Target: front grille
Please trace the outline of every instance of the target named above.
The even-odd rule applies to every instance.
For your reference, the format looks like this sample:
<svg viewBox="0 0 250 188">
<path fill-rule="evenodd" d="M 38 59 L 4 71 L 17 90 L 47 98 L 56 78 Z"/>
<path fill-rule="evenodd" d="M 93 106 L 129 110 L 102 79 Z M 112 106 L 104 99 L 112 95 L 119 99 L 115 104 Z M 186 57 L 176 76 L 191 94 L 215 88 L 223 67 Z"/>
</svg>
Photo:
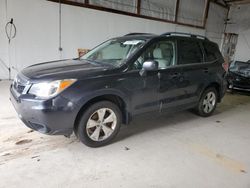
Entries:
<svg viewBox="0 0 250 188">
<path fill-rule="evenodd" d="M 19 74 L 18 74 L 13 83 L 13 87 L 17 93 L 22 94 L 25 89 L 25 88 L 28 84 L 28 80 L 24 78 L 24 77 Z"/>
</svg>

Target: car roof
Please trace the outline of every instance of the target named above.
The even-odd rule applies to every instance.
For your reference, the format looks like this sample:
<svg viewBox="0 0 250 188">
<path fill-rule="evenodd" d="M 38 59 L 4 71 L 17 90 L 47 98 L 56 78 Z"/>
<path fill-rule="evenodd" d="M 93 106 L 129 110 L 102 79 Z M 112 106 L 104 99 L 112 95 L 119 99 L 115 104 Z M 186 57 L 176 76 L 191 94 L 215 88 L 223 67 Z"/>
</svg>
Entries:
<svg viewBox="0 0 250 188">
<path fill-rule="evenodd" d="M 117 37 L 117 39 L 132 40 L 146 40 L 154 38 L 158 36 L 159 35 L 151 34 L 132 34 L 134 35 L 130 34 L 132 35 L 128 34 L 130 35 L 126 35 L 119 37 Z"/>
<path fill-rule="evenodd" d="M 159 35 L 150 33 L 130 33 L 120 37 L 115 38 L 117 39 L 128 40 L 148 40 L 156 38 L 178 38 L 182 39 L 202 41 L 211 42 L 205 36 L 192 34 L 188 33 L 174 32 L 168 32 Z"/>
</svg>

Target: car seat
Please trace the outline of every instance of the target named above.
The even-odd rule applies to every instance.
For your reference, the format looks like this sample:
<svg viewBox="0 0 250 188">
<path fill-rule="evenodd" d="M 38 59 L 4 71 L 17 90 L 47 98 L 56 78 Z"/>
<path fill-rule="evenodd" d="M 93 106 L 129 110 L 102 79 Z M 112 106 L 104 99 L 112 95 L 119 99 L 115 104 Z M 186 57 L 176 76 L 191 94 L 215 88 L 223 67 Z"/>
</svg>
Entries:
<svg viewBox="0 0 250 188">
<path fill-rule="evenodd" d="M 161 48 L 157 47 L 159 48 L 154 49 L 153 54 L 154 60 L 159 62 L 159 67 L 160 69 L 164 69 L 171 65 L 172 63 L 173 56 L 172 53 L 173 55 L 172 51 L 173 53 L 172 46 L 170 45 L 161 45 Z"/>
</svg>

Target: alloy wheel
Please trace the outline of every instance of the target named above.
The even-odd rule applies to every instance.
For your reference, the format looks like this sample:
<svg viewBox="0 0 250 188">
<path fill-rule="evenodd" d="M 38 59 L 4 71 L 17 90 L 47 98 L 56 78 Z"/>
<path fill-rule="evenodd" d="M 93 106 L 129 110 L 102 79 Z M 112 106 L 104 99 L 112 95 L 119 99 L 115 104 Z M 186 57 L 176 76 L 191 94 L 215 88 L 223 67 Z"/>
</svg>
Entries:
<svg viewBox="0 0 250 188">
<path fill-rule="evenodd" d="M 86 129 L 87 134 L 90 139 L 94 141 L 101 141 L 105 140 L 111 136 L 115 129 L 117 125 L 117 119 L 116 115 L 113 110 L 112 110 L 108 108 L 101 108 L 97 110 L 96 110 L 90 117 L 87 122 Z"/>
<path fill-rule="evenodd" d="M 210 91 L 211 92 L 208 92 L 203 101 L 203 109 L 205 113 L 210 113 L 214 108 L 216 104 L 216 96 L 214 92 Z"/>
</svg>

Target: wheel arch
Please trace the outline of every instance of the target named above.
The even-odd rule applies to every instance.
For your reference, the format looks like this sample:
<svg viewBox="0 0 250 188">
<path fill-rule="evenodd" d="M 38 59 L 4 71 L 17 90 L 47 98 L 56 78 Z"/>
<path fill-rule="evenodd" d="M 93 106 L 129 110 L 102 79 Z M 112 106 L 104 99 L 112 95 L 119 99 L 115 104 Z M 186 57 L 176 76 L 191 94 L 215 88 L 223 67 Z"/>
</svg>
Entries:
<svg viewBox="0 0 250 188">
<path fill-rule="evenodd" d="M 213 82 L 211 83 L 204 88 L 202 93 L 207 89 L 212 87 L 216 89 L 218 95 L 217 98 L 218 102 L 221 102 L 221 87 L 219 83 L 217 82 Z"/>
<path fill-rule="evenodd" d="M 130 114 L 128 108 L 128 103 L 122 96 L 115 94 L 104 94 L 96 96 L 95 96 L 86 101 L 81 107 L 76 116 L 74 124 L 74 128 L 75 130 L 79 122 L 81 116 L 88 107 L 97 102 L 104 101 L 109 101 L 117 105 L 121 111 L 122 115 L 122 123 L 127 124 L 129 123 L 130 119 Z"/>
</svg>

